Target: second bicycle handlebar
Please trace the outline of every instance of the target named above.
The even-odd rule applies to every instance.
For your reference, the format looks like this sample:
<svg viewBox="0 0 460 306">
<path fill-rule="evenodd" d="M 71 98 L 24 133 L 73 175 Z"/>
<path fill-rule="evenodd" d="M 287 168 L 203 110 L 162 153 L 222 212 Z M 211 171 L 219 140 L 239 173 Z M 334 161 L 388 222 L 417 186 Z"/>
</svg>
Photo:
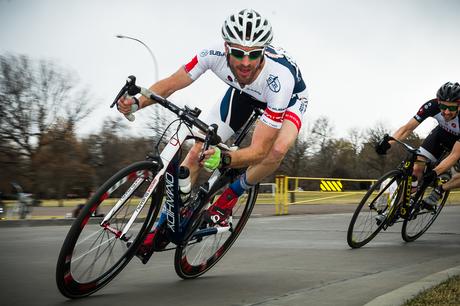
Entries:
<svg viewBox="0 0 460 306">
<path fill-rule="evenodd" d="M 398 143 L 403 146 L 406 150 L 407 151 L 412 154 L 417 154 L 419 150 L 417 148 L 413 148 L 413 147 L 391 136 L 387 134 L 385 134 L 383 138 L 384 140 L 388 142 L 389 141 L 394 141 Z"/>
</svg>

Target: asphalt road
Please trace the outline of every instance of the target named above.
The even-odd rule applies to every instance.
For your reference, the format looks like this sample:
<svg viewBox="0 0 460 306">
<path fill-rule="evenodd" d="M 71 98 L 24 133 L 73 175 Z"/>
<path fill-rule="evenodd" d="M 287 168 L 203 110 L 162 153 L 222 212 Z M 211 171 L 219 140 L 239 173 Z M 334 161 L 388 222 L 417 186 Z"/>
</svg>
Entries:
<svg viewBox="0 0 460 306">
<path fill-rule="evenodd" d="M 155 254 L 147 265 L 143 265 L 135 258 L 119 276 L 103 289 L 90 297 L 75 301 L 70 301 L 60 295 L 55 285 L 54 275 L 57 256 L 69 226 L 11 227 L 0 228 L 0 288 L 2 305 L 154 305 L 185 305 L 189 306 L 228 305 L 363 305 L 377 297 L 437 272 L 460 265 L 460 206 L 445 207 L 445 209 L 428 232 L 417 241 L 410 243 L 403 242 L 400 235 L 400 224 L 378 235 L 375 240 L 361 249 L 351 250 L 346 243 L 346 230 L 351 217 L 351 213 L 312 215 L 297 215 L 274 217 L 255 217 L 250 220 L 243 233 L 228 254 L 208 273 L 198 279 L 185 281 L 176 276 L 173 265 L 173 251 Z"/>
</svg>

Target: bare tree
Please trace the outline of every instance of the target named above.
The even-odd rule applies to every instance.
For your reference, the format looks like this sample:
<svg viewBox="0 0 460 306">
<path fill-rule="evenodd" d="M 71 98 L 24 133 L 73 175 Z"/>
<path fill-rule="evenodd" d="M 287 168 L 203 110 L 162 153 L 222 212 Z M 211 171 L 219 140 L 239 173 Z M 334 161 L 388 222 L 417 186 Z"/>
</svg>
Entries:
<svg viewBox="0 0 460 306">
<path fill-rule="evenodd" d="M 4 177 L 28 181 L 30 185 L 29 188 L 36 189 L 35 179 L 36 180 L 38 168 L 34 168 L 34 157 L 41 149 L 54 141 L 48 134 L 58 122 L 65 125 L 69 131 L 74 131 L 76 124 L 88 115 L 91 108 L 88 89 L 80 86 L 74 73 L 63 69 L 46 60 L 36 61 L 24 55 L 5 54 L 0 56 L 0 164 Z"/>
<path fill-rule="evenodd" d="M 0 144 L 0 149 L 5 150 L 5 146 L 16 149 L 16 153 L 31 158 L 38 147 L 46 144 L 43 136 L 49 128 L 59 120 L 65 120 L 70 129 L 74 129 L 75 125 L 90 113 L 90 102 L 88 98 L 88 92 L 86 88 L 78 89 L 78 81 L 72 72 L 65 71 L 56 66 L 52 62 L 44 60 L 37 62 L 25 56 L 19 55 L 1 55 L 0 60 L 0 118 L 0 139 L 6 140 Z"/>
<path fill-rule="evenodd" d="M 311 132 L 311 137 L 314 147 L 316 147 L 318 151 L 320 151 L 327 147 L 329 143 L 333 138 L 333 134 L 334 128 L 329 119 L 329 118 L 322 116 L 315 120 Z"/>
</svg>

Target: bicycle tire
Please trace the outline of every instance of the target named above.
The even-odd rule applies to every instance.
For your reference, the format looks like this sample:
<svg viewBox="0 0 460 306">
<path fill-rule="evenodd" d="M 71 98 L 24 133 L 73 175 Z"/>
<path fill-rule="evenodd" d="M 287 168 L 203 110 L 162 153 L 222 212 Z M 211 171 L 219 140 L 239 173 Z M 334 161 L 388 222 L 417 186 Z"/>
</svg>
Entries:
<svg viewBox="0 0 460 306">
<path fill-rule="evenodd" d="M 448 198 L 450 191 L 445 192 L 441 201 L 434 211 L 423 209 L 423 205 L 422 201 L 423 197 L 423 194 L 418 198 L 420 199 L 416 205 L 414 205 L 414 211 L 411 212 L 408 219 L 404 220 L 403 225 L 401 230 L 401 234 L 404 241 L 409 242 L 415 241 L 417 239 L 425 233 L 437 218 L 445 204 Z M 430 192 L 429 187 L 423 192 Z"/>
<path fill-rule="evenodd" d="M 58 259 L 56 269 L 56 281 L 58 289 L 67 298 L 81 298 L 94 293 L 110 282 L 129 262 L 135 254 L 138 247 L 151 227 L 159 212 L 164 189 L 161 181 L 139 214 L 137 219 L 132 225 L 125 239 L 120 239 L 119 234 L 137 207 L 146 190 L 157 173 L 157 164 L 150 161 L 141 161 L 133 164 L 119 171 L 103 184 L 89 200 L 73 223 L 62 246 Z M 110 228 L 101 225 L 102 218 L 91 217 L 98 207 L 104 204 L 104 210 L 109 211 L 106 206 L 114 206 L 120 196 L 124 194 L 138 177 L 140 183 L 109 221 Z M 131 240 L 132 244 L 128 245 L 126 240 Z"/>
<path fill-rule="evenodd" d="M 196 238 L 196 234 L 200 231 L 212 230 L 212 228 L 200 229 L 202 214 L 197 215 L 198 220 L 190 223 L 195 224 L 193 229 L 194 233 L 185 241 L 176 248 L 174 263 L 176 272 L 178 276 L 184 279 L 193 279 L 203 274 L 208 271 L 226 254 L 238 237 L 246 224 L 255 204 L 258 194 L 259 185 L 256 185 L 241 196 L 233 209 L 231 220 L 231 226 L 232 230 L 205 236 L 200 238 Z M 220 190 L 224 190 L 228 185 L 226 186 Z"/>
<path fill-rule="evenodd" d="M 383 228 L 391 217 L 392 220 L 395 216 L 395 211 L 400 202 L 402 186 L 402 181 L 403 173 L 399 170 L 395 169 L 386 173 L 375 183 L 369 189 L 354 212 L 347 231 L 347 243 L 352 248 L 359 248 L 365 245 L 373 239 Z M 392 206 L 389 205 L 379 211 L 374 205 L 380 197 L 385 195 L 379 191 L 381 190 L 389 188 L 393 182 L 397 182 L 397 188 L 393 195 L 388 203 L 392 202 Z M 385 216 L 386 212 L 386 218 L 379 223 L 376 218 L 379 213 Z M 381 188 L 382 183 L 386 184 Z"/>
</svg>

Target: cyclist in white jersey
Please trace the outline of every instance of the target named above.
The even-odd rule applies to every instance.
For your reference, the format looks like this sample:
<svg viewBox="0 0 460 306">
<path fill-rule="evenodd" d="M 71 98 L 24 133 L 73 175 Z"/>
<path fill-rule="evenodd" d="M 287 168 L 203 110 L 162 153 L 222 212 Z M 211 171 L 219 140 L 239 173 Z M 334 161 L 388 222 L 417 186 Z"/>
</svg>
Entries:
<svg viewBox="0 0 460 306">
<path fill-rule="evenodd" d="M 254 106 L 265 107 L 264 113 L 256 124 L 251 143 L 248 147 L 224 154 L 216 148 L 211 148 L 205 152 L 205 160 L 200 165 L 198 157 L 202 144 L 196 142 L 182 164 L 190 169 L 193 183 L 201 166 L 211 170 L 218 168 L 232 167 L 239 168 L 248 166 L 248 170 L 226 190 L 208 210 L 210 222 L 217 224 L 225 222 L 240 195 L 277 169 L 290 147 L 294 144 L 300 130 L 308 101 L 306 86 L 295 62 L 281 49 L 277 49 L 270 45 L 273 37 L 272 28 L 269 21 L 253 10 L 245 9 L 228 17 L 222 27 L 223 42 L 212 45 L 202 50 L 189 62 L 172 75 L 152 85 L 150 89 L 161 96 L 166 98 L 176 91 L 188 86 L 208 69 L 230 86 L 220 103 L 213 106 L 209 116 L 204 121 L 209 124 L 215 123 L 219 126 L 218 133 L 224 141 L 234 134 L 248 119 Z M 121 98 L 118 102 L 119 111 L 125 114 L 131 112 L 131 107 L 135 102 L 141 109 L 154 102 L 144 97 L 129 99 Z"/>
</svg>

